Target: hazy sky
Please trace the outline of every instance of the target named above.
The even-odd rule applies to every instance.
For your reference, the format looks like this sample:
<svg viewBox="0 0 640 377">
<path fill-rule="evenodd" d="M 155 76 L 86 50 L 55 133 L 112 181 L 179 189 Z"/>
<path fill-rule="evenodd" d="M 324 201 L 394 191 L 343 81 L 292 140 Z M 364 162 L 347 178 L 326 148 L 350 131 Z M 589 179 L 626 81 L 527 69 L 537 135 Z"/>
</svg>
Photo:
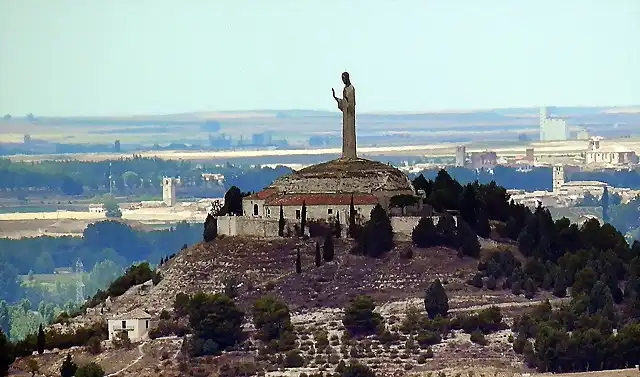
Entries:
<svg viewBox="0 0 640 377">
<path fill-rule="evenodd" d="M 526 106 L 625 105 L 640 104 L 640 0 L 234 0 L 0 0 L 0 114 L 71 115 L 114 115 L 250 109 L 309 109 L 336 110 L 331 95 L 332 86 L 341 92 L 340 72 L 348 69 L 356 88 L 358 111 L 419 111 Z"/>
</svg>

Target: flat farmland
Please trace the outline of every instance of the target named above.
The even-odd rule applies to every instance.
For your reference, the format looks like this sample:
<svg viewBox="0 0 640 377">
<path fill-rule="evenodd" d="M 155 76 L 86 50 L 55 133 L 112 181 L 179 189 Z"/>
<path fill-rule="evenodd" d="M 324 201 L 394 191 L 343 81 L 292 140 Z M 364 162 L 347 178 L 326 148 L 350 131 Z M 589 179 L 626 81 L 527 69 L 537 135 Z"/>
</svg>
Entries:
<svg viewBox="0 0 640 377">
<path fill-rule="evenodd" d="M 247 157 L 288 156 L 323 155 L 336 155 L 340 153 L 341 148 L 311 148 L 307 149 L 276 149 L 217 151 L 144 151 L 135 153 L 144 157 L 155 157 L 164 159 L 204 161 L 211 160 L 222 160 Z M 516 145 L 509 145 L 505 143 L 483 143 L 475 148 L 473 143 L 467 146 L 467 153 L 491 150 L 496 152 L 499 156 L 508 157 L 524 155 L 526 148 L 533 147 L 536 156 L 558 156 L 579 154 L 587 149 L 588 142 L 584 140 L 573 140 L 569 141 L 524 143 L 512 143 Z M 432 143 L 434 144 L 369 147 L 358 147 L 359 154 L 363 156 L 398 155 L 421 155 L 432 157 L 450 156 L 454 155 L 457 144 L 453 143 Z M 10 160 L 27 162 L 34 161 L 72 159 L 83 161 L 100 161 L 131 157 L 129 153 L 78 153 L 61 155 L 50 154 L 46 155 L 20 155 L 10 156 Z M 640 138 L 619 140 L 616 144 L 640 153 Z"/>
</svg>

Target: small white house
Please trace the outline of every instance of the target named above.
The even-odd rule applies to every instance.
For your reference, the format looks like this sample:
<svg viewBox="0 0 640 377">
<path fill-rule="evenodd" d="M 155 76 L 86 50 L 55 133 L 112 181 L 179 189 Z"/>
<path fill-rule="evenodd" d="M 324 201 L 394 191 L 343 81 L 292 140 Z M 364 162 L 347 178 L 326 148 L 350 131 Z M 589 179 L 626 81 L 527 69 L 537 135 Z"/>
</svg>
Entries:
<svg viewBox="0 0 640 377">
<path fill-rule="evenodd" d="M 91 204 L 89 207 L 89 212 L 92 213 L 105 213 L 106 211 L 103 204 Z"/>
<path fill-rule="evenodd" d="M 148 338 L 148 332 L 151 325 L 151 315 L 140 309 L 136 309 L 131 312 L 113 316 L 108 322 L 109 341 L 115 340 L 119 332 L 126 331 L 131 342 L 134 342 Z"/>
</svg>

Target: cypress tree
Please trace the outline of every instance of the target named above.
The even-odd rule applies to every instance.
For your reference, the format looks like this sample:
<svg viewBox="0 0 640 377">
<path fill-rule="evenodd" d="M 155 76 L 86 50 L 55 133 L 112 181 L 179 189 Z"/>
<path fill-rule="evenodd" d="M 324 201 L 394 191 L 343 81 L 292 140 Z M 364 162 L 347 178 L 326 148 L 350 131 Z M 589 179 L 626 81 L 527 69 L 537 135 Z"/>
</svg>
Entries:
<svg viewBox="0 0 640 377">
<path fill-rule="evenodd" d="M 605 186 L 601 200 L 602 210 L 602 216 L 604 224 L 609 222 L 609 214 L 608 216 L 609 208 L 609 197 L 608 188 L 609 187 Z"/>
<path fill-rule="evenodd" d="M 43 354 L 45 349 L 45 334 L 43 329 L 42 324 L 40 324 L 38 332 L 37 341 L 37 350 L 39 354 Z"/>
<path fill-rule="evenodd" d="M 71 356 L 70 354 L 67 354 L 67 356 L 63 362 L 61 367 L 60 369 L 60 373 L 61 377 L 73 377 L 75 374 L 77 370 L 77 365 L 72 361 Z"/>
<path fill-rule="evenodd" d="M 336 215 L 336 220 L 334 224 L 334 235 L 336 238 L 340 238 L 341 236 L 342 230 L 342 226 L 340 222 L 340 216 L 339 211 Z"/>
<path fill-rule="evenodd" d="M 284 237 L 285 220 L 284 217 L 283 211 L 283 207 L 284 206 L 280 205 L 279 226 L 279 228 L 278 233 L 280 237 Z"/>
<path fill-rule="evenodd" d="M 334 247 L 333 240 L 330 234 L 329 233 L 325 239 L 323 247 L 323 258 L 325 262 L 328 262 L 334 259 Z"/>
<path fill-rule="evenodd" d="M 300 252 L 301 251 L 297 250 L 297 254 L 295 267 L 296 269 L 296 273 L 301 273 L 301 257 Z"/>
<path fill-rule="evenodd" d="M 349 227 L 348 231 L 349 237 L 354 238 L 355 222 L 355 213 L 356 213 L 354 205 L 354 198 L 352 193 L 351 198 L 349 212 Z"/>
<path fill-rule="evenodd" d="M 318 268 L 321 264 L 322 260 L 321 255 L 320 246 L 318 242 L 316 242 L 315 261 L 316 268 L 317 266 Z"/>
<path fill-rule="evenodd" d="M 306 208 L 306 204 L 304 200 L 303 200 L 301 212 L 301 227 L 300 232 L 301 232 L 300 236 L 303 237 L 304 237 L 305 233 L 305 229 L 307 220 L 306 217 L 306 213 L 307 209 Z"/>
<path fill-rule="evenodd" d="M 439 315 L 443 317 L 447 315 L 449 308 L 448 297 L 439 279 L 437 279 L 431 283 L 425 293 L 425 308 L 430 319 L 432 319 Z"/>
</svg>

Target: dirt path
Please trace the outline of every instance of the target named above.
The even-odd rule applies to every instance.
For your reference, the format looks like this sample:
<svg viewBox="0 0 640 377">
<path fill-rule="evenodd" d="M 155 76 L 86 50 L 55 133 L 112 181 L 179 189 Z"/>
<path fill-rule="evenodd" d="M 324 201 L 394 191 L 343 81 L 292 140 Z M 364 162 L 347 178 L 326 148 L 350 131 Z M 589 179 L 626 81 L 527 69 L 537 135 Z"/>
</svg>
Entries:
<svg viewBox="0 0 640 377">
<path fill-rule="evenodd" d="M 528 307 L 538 305 L 546 301 L 547 300 L 531 300 L 533 301 L 519 302 L 508 302 L 492 304 L 486 304 L 478 305 L 467 307 L 451 309 L 450 312 L 456 312 L 477 311 L 489 308 L 495 306 L 501 308 L 513 308 Z M 549 301 L 552 306 L 568 301 L 569 301 L 569 298 L 558 298 L 556 299 L 550 299 Z"/>
<path fill-rule="evenodd" d="M 140 361 L 145 355 L 143 351 L 143 347 L 147 344 L 147 340 L 137 347 L 140 355 L 139 355 L 137 359 L 132 362 L 120 370 L 116 372 L 106 375 L 106 377 L 111 377 L 116 376 L 121 373 L 125 371 Z"/>
</svg>

